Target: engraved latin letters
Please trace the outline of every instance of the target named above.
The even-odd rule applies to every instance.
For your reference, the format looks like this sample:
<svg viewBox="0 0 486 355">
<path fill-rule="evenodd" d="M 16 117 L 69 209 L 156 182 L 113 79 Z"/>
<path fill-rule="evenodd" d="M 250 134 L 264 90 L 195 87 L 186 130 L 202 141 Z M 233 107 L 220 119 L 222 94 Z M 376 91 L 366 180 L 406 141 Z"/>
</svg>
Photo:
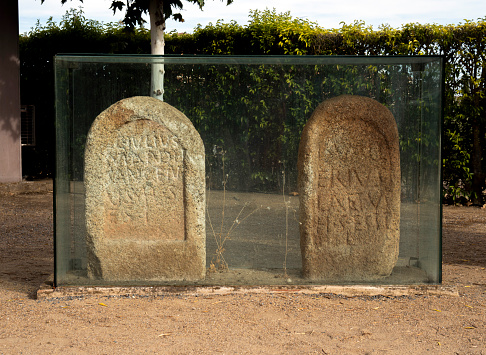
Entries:
<svg viewBox="0 0 486 355">
<path fill-rule="evenodd" d="M 140 234 L 145 239 L 162 238 L 180 240 L 184 240 L 184 219 L 183 172 L 184 151 L 171 132 L 151 121 L 145 120 L 137 120 L 125 124 L 117 133 L 112 146 L 107 147 L 103 154 L 104 163 L 107 169 L 107 184 L 105 204 L 105 211 L 107 218 L 105 225 L 106 236 L 113 238 L 125 238 L 132 234 Z M 171 223 L 159 223 L 162 219 Z M 134 132 L 138 136 L 130 136 Z"/>
</svg>

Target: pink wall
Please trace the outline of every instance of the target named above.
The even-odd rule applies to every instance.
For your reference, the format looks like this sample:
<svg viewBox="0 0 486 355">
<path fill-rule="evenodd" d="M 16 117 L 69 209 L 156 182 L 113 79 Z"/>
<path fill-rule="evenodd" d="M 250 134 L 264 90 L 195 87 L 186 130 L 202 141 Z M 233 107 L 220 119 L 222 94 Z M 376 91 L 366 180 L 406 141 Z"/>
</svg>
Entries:
<svg viewBox="0 0 486 355">
<path fill-rule="evenodd" d="M 2 2 L 2 8 L 0 12 L 0 182 L 14 182 L 21 181 L 22 177 L 21 170 L 21 153 L 20 130 L 21 125 L 20 116 L 20 98 L 19 83 L 20 67 L 18 45 L 18 1 L 9 1 Z"/>
</svg>

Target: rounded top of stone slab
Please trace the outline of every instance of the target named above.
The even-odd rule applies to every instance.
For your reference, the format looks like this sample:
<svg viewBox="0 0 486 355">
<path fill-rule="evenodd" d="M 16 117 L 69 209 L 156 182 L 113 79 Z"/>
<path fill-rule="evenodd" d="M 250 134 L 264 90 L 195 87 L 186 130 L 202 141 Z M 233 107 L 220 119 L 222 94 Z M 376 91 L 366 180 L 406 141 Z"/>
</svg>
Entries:
<svg viewBox="0 0 486 355">
<path fill-rule="evenodd" d="M 96 137 L 100 138 L 110 136 L 110 132 L 116 131 L 123 125 L 136 120 L 151 120 L 164 126 L 173 134 L 178 137 L 185 137 L 179 141 L 185 150 L 192 151 L 204 151 L 203 143 L 198 133 L 195 129 L 191 121 L 179 110 L 167 103 L 151 97 L 145 96 L 137 96 L 135 97 L 127 98 L 119 101 L 109 107 L 100 114 L 92 124 L 88 137 Z"/>
<path fill-rule="evenodd" d="M 345 120 L 361 120 L 372 127 L 383 135 L 388 142 L 395 142 L 398 138 L 398 132 L 395 120 L 390 110 L 377 101 L 368 97 L 353 95 L 342 95 L 328 99 L 323 102 L 316 108 L 304 129 L 304 135 L 310 133 L 305 131 L 317 128 L 324 130 L 324 132 L 337 126 Z M 362 132 L 354 132 L 358 135 Z"/>
</svg>

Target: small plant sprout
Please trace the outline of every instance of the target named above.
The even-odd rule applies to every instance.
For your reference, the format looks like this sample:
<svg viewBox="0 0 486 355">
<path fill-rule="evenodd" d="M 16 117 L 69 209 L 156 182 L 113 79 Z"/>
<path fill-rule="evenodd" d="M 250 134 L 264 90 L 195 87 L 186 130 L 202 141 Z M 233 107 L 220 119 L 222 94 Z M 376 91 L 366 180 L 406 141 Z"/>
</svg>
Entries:
<svg viewBox="0 0 486 355">
<path fill-rule="evenodd" d="M 214 272 L 218 270 L 228 270 L 228 264 L 224 257 L 225 248 L 224 247 L 226 241 L 231 239 L 231 235 L 237 226 L 243 222 L 260 208 L 258 207 L 253 210 L 246 215 L 242 217 L 243 213 L 250 203 L 249 202 L 245 203 L 234 220 L 230 228 L 226 232 L 224 226 L 226 199 L 226 188 L 229 177 L 229 173 L 225 173 L 225 155 L 226 151 L 221 147 L 213 145 L 213 155 L 221 155 L 222 163 L 222 174 L 224 178 L 222 182 L 223 190 L 223 203 L 221 215 L 221 222 L 219 227 L 219 231 L 216 231 L 213 224 L 209 213 L 207 211 L 207 216 L 210 229 L 216 244 L 216 249 L 215 254 L 210 262 L 209 271 Z M 206 210 L 209 211 L 208 207 Z"/>
<path fill-rule="evenodd" d="M 224 216 L 222 216 L 221 224 L 221 228 L 219 232 L 216 232 L 213 227 L 209 213 L 208 217 L 210 228 L 216 243 L 216 249 L 215 254 L 211 261 L 209 271 L 223 270 L 228 270 L 228 265 L 224 257 L 224 252 L 225 250 L 224 245 L 226 241 L 231 239 L 231 235 L 237 226 L 239 225 L 259 209 L 258 207 L 251 211 L 245 216 L 240 220 L 240 218 L 246 208 L 251 203 L 247 202 L 243 206 L 234 220 L 230 228 L 226 232 L 224 229 Z M 224 210 L 225 200 L 223 200 L 223 208 Z"/>
<path fill-rule="evenodd" d="M 283 264 L 284 276 L 286 279 L 288 277 L 287 272 L 287 266 L 288 244 L 288 213 L 290 205 L 290 196 L 287 200 L 285 194 L 285 169 L 283 169 L 282 172 L 282 181 L 283 179 L 282 188 L 282 192 L 283 200 L 285 207 L 285 253 L 284 260 Z"/>
</svg>

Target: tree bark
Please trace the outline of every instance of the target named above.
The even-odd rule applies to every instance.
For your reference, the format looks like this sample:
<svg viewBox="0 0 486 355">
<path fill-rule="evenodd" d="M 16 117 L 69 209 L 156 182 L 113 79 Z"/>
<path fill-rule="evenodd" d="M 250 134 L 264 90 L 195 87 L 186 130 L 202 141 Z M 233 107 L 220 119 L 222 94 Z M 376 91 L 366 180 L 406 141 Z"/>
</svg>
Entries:
<svg viewBox="0 0 486 355">
<path fill-rule="evenodd" d="M 484 170 L 483 159 L 483 148 L 486 141 L 484 124 L 486 123 L 486 120 L 484 116 L 486 113 L 486 99 L 481 97 L 481 93 L 485 91 L 486 75 L 486 68 L 482 67 L 481 70 L 481 83 L 474 94 L 475 94 L 474 106 L 478 109 L 479 112 L 472 122 L 472 147 L 471 162 L 473 175 L 472 180 L 472 189 L 473 195 L 471 201 L 474 205 L 482 206 L 484 204 L 483 191 L 485 184 L 486 175 Z"/>
<path fill-rule="evenodd" d="M 151 28 L 151 55 L 164 55 L 165 39 L 164 40 L 165 24 L 165 19 L 163 9 L 163 0 L 150 0 L 149 9 Z M 164 77 L 165 71 L 164 64 L 157 64 L 152 64 L 151 87 L 151 96 L 163 101 L 164 85 Z"/>
<path fill-rule="evenodd" d="M 477 205 L 482 206 L 484 202 L 482 193 L 485 181 L 485 174 L 483 173 L 482 164 L 483 157 L 482 154 L 482 150 L 484 139 L 485 132 L 484 131 L 484 127 L 482 127 L 481 120 L 478 118 L 474 120 L 472 127 L 473 138 L 472 157 L 472 170 L 473 174 L 472 183 L 472 189 L 474 193 L 472 200 L 473 205 Z"/>
</svg>

